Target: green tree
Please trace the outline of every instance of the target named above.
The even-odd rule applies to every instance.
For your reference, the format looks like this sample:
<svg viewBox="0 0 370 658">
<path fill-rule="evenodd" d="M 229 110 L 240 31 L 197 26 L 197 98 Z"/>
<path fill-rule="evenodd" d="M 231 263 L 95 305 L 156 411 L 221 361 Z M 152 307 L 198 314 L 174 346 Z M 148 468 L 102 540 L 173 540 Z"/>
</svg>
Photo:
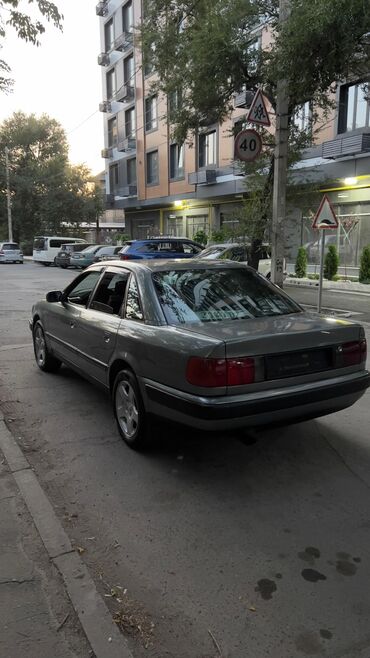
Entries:
<svg viewBox="0 0 370 658">
<path fill-rule="evenodd" d="M 326 253 L 324 264 L 324 277 L 329 280 L 333 280 L 334 276 L 337 274 L 339 263 L 339 258 L 336 246 L 334 245 L 329 245 L 327 255 Z"/>
<path fill-rule="evenodd" d="M 359 275 L 359 281 L 362 283 L 370 283 L 370 244 L 363 249 L 361 256 Z"/>
<path fill-rule="evenodd" d="M 305 248 L 301 246 L 298 250 L 295 266 L 295 273 L 298 278 L 302 278 L 306 276 L 307 268 L 307 253 Z"/>
<path fill-rule="evenodd" d="M 83 165 L 73 166 L 68 163 L 68 148 L 65 132 L 59 123 L 46 115 L 39 117 L 18 112 L 0 125 L 0 224 L 3 234 L 6 229 L 6 187 L 4 153 L 5 146 L 9 147 L 10 171 L 10 182 L 12 201 L 12 212 L 14 236 L 17 241 L 30 242 L 36 233 L 57 233 L 63 225 L 77 227 L 83 222 L 90 221 L 96 216 L 98 200 L 89 170 Z"/>
<path fill-rule="evenodd" d="M 193 141 L 201 128 L 226 120 L 233 110 L 233 94 L 244 88 L 251 91 L 261 88 L 274 109 L 277 83 L 281 79 L 287 80 L 287 92 L 289 103 L 289 113 L 292 118 L 298 108 L 308 100 L 312 102 L 313 112 L 307 129 L 299 130 L 291 119 L 289 128 L 290 164 L 295 162 L 303 149 L 311 144 L 315 136 L 312 129 L 319 119 L 324 123 L 334 103 L 333 93 L 336 83 L 348 76 L 363 76 L 370 68 L 370 3 L 362 0 L 290 0 L 290 16 L 284 24 L 279 23 L 279 0 L 177 0 L 144 0 L 144 20 L 141 32 L 144 61 L 150 61 L 157 73 L 152 90 L 172 98 L 176 93 L 181 102 L 171 103 L 171 123 L 173 136 L 178 142 Z M 248 178 L 248 193 L 252 186 L 253 210 L 248 203 L 245 207 L 244 224 L 255 227 L 260 223 L 264 226 L 258 229 L 259 236 L 264 233 L 271 216 L 271 200 L 273 185 L 273 139 L 263 130 L 263 144 L 269 143 L 253 170 L 259 172 L 259 186 L 249 183 L 250 167 L 244 167 L 243 171 Z M 255 48 L 255 28 L 264 23 L 268 25 L 275 36 L 272 46 L 262 51 Z M 260 239 L 251 234 L 253 252 L 257 250 Z"/>
</svg>

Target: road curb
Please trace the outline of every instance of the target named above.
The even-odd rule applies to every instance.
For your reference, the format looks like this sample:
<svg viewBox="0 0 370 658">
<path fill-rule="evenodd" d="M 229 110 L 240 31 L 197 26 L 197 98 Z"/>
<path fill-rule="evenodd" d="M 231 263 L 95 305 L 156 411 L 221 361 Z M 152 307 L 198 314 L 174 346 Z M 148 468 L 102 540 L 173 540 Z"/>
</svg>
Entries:
<svg viewBox="0 0 370 658">
<path fill-rule="evenodd" d="M 0 447 L 40 536 L 51 561 L 61 574 L 69 597 L 96 658 L 134 658 L 125 640 L 114 623 L 103 599 L 100 595 L 86 566 L 80 557 L 74 550 L 69 539 L 55 513 L 49 500 L 30 465 L 19 446 L 5 424 L 4 417 L 0 410 Z"/>
</svg>

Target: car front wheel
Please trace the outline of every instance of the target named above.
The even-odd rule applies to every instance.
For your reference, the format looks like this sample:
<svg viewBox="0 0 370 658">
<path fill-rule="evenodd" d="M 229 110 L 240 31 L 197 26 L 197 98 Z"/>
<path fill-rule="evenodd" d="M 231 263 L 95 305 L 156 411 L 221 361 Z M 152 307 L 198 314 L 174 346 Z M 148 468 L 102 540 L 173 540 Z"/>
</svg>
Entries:
<svg viewBox="0 0 370 658">
<path fill-rule="evenodd" d="M 52 356 L 49 351 L 46 344 L 45 335 L 40 321 L 37 321 L 33 330 L 33 341 L 35 358 L 38 366 L 43 372 L 55 372 L 61 367 L 61 361 Z"/>
<path fill-rule="evenodd" d="M 143 450 L 148 444 L 148 439 L 146 417 L 145 411 L 137 380 L 134 374 L 129 370 L 122 370 L 118 374 L 115 380 L 113 391 L 113 400 L 114 412 L 119 432 L 122 437 L 129 447 L 136 450 Z"/>
</svg>

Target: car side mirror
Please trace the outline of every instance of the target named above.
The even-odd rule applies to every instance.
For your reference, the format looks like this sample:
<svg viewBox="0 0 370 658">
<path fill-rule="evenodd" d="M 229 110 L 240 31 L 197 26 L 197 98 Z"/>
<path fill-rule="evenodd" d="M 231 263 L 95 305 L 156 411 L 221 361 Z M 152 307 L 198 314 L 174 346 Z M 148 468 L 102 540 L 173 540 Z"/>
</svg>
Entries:
<svg viewBox="0 0 370 658">
<path fill-rule="evenodd" d="M 52 292 L 48 292 L 46 296 L 46 301 L 50 303 L 62 302 L 63 295 L 62 291 L 50 291 Z"/>
</svg>

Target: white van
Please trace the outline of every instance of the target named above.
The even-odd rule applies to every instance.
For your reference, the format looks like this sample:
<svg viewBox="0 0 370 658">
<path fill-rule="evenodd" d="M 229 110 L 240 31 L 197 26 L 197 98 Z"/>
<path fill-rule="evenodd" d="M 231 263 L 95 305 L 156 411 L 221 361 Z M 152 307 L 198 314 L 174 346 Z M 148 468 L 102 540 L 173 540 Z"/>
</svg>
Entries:
<svg viewBox="0 0 370 658">
<path fill-rule="evenodd" d="M 38 262 L 46 266 L 53 264 L 57 255 L 60 250 L 62 244 L 79 243 L 86 244 L 86 240 L 74 237 L 48 236 L 37 236 L 34 238 L 33 249 L 33 258 L 34 262 Z"/>
</svg>

